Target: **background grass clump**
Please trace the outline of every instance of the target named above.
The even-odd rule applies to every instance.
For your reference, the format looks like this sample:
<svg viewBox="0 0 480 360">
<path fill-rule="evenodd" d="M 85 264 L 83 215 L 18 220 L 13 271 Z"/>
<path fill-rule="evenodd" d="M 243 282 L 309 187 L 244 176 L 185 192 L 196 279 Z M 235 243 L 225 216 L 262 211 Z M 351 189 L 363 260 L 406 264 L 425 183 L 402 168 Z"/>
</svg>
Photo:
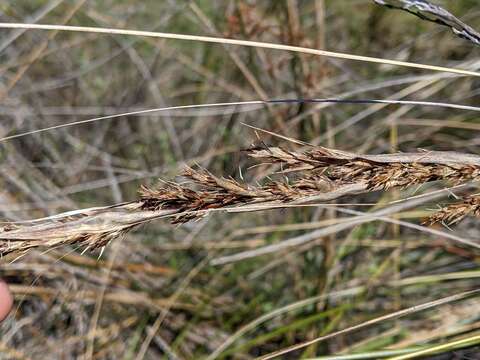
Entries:
<svg viewBox="0 0 480 360">
<path fill-rule="evenodd" d="M 363 323 L 386 314 L 477 288 L 479 284 L 478 250 L 449 240 L 440 235 L 373 218 L 367 222 L 317 237 L 317 230 L 349 221 L 354 215 L 341 209 L 370 213 L 399 201 L 446 188 L 447 183 L 435 182 L 412 188 L 366 193 L 336 200 L 336 207 L 310 206 L 240 213 L 219 213 L 177 227 L 161 220 L 131 232 L 101 250 L 90 252 L 79 246 L 32 250 L 20 257 L 10 256 L 0 260 L 0 276 L 9 283 L 16 300 L 14 313 L 0 325 L 0 358 L 89 358 L 250 359 Z M 478 154 L 480 124 L 476 112 L 425 106 L 370 104 L 327 104 L 289 103 L 255 107 L 197 109 L 145 114 L 92 122 L 0 142 L 0 212 L 4 221 L 23 221 L 77 209 L 135 201 L 140 185 L 154 186 L 159 178 L 171 179 L 187 165 L 207 168 L 211 173 L 254 184 L 285 178 L 265 166 L 258 166 L 241 150 L 256 146 L 282 146 L 296 151 L 290 142 L 244 127 L 244 123 L 309 143 L 361 154 L 442 150 Z M 391 99 L 446 102 L 474 106 L 478 105 L 480 81 L 472 77 L 263 49 L 103 34 L 4 30 L 0 30 L 0 137 L 84 119 L 168 106 L 290 98 Z M 369 56 L 478 71 L 479 48 L 454 36 L 449 29 L 365 1 L 293 0 L 262 2 L 243 1 L 41 1 L 7 0 L 0 3 L 0 21 L 135 29 L 225 37 L 294 45 Z M 478 352 L 478 295 L 335 336 L 288 354 L 289 358 L 409 358 L 410 354 L 432 349 L 426 356 L 437 359 L 474 358 Z M 444 205 L 465 194 L 463 189 L 453 189 L 434 202 L 385 215 L 393 219 L 420 224 L 436 204 Z M 242 260 L 213 265 L 224 257 L 304 236 L 310 239 L 299 245 Z M 437 1 L 475 29 L 480 29 L 478 1 Z M 452 230 L 460 238 L 479 239 L 478 219 L 468 217 Z M 437 223 L 432 229 L 451 231 Z"/>
</svg>

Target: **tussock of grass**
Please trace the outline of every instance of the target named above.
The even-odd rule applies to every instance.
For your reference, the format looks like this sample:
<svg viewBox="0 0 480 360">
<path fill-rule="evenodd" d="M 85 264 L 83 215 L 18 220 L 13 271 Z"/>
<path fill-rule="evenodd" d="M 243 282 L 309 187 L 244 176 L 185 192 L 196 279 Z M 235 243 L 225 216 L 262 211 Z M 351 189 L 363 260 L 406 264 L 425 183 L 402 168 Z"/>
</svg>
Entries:
<svg viewBox="0 0 480 360">
<path fill-rule="evenodd" d="M 47 4 L 19 0 L 0 5 L 0 48 L 2 52 L 0 122 L 0 210 L 5 220 L 0 231 L 0 277 L 8 282 L 16 300 L 16 309 L 0 327 L 0 352 L 11 358 L 73 358 L 206 359 L 274 357 L 315 358 L 409 358 L 455 351 L 456 357 L 476 352 L 466 347 L 478 345 L 478 252 L 479 181 L 478 128 L 478 36 L 474 2 L 456 1 L 449 11 L 429 1 L 406 0 L 281 2 L 223 1 L 184 2 L 166 1 L 52 1 Z M 244 124 L 263 134 L 253 145 Z M 450 28 L 458 37 L 433 26 L 423 26 L 422 19 Z M 429 210 L 441 203 L 450 203 L 436 212 Z M 374 3 L 405 11 L 392 12 Z"/>
</svg>

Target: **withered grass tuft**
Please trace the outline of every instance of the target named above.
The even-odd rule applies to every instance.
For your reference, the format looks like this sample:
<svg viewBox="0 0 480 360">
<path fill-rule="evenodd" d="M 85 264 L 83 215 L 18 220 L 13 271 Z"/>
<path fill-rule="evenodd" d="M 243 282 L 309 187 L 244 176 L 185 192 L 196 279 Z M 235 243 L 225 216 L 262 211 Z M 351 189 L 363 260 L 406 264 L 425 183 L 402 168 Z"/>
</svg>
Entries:
<svg viewBox="0 0 480 360">
<path fill-rule="evenodd" d="M 0 203 L 0 278 L 7 282 L 15 298 L 15 310 L 0 326 L 0 359 L 160 359 L 251 359 L 260 357 L 337 359 L 477 358 L 479 351 L 480 270 L 478 113 L 480 64 L 478 54 L 479 3 L 470 0 L 272 1 L 61 1 L 6 0 L 0 3 Z"/>
</svg>

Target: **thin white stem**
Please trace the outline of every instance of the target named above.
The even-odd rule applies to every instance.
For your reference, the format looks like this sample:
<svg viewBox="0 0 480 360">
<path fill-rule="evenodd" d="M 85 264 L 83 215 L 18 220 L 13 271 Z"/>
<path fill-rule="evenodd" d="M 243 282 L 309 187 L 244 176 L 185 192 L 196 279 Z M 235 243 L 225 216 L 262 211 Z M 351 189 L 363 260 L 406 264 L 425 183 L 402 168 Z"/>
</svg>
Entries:
<svg viewBox="0 0 480 360">
<path fill-rule="evenodd" d="M 116 35 L 141 36 L 147 37 L 169 39 L 192 41 L 230 45 L 272 49 L 300 53 L 366 62 L 383 64 L 428 70 L 453 73 L 463 75 L 480 76 L 478 72 L 460 69 L 431 65 L 371 57 L 323 50 L 289 45 L 226 38 L 194 35 L 133 30 L 124 29 L 60 25 L 44 24 L 8 23 L 0 23 L 0 28 L 23 29 L 49 30 L 74 32 L 97 33 Z"/>
<path fill-rule="evenodd" d="M 289 99 L 259 100 L 230 102 L 183 105 L 149 109 L 121 113 L 86 119 L 52 126 L 11 135 L 0 138 L 0 142 L 3 142 L 26 136 L 63 128 L 99 121 L 113 119 L 128 116 L 135 116 L 163 112 L 194 109 L 219 108 L 234 108 L 232 111 L 236 113 L 244 111 L 258 110 L 257 106 L 269 104 L 308 103 L 339 103 L 354 104 L 377 103 L 396 105 L 406 105 L 429 106 L 459 109 L 463 110 L 480 112 L 480 107 L 449 103 L 420 101 L 399 100 L 377 99 L 352 100 L 333 98 L 331 99 Z M 243 110 L 242 107 L 248 107 Z"/>
</svg>

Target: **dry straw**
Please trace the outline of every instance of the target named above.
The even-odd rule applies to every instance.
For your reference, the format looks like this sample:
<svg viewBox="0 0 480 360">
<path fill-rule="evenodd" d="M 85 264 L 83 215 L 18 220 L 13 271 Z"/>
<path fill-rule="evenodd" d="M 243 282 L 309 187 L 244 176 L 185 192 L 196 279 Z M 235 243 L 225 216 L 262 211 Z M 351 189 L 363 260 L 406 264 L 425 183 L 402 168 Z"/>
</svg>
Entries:
<svg viewBox="0 0 480 360">
<path fill-rule="evenodd" d="M 42 24 L 8 23 L 0 23 L 0 28 L 11 29 L 45 30 L 75 32 L 104 34 L 148 37 L 155 38 L 181 40 L 220 44 L 227 45 L 261 48 L 284 51 L 336 58 L 380 64 L 384 64 L 424 70 L 427 70 L 452 73 L 461 75 L 480 76 L 478 72 L 462 69 L 402 61 L 366 56 L 303 47 L 281 44 L 235 39 L 185 34 L 168 33 L 110 28 L 75 26 L 62 25 Z"/>
</svg>

